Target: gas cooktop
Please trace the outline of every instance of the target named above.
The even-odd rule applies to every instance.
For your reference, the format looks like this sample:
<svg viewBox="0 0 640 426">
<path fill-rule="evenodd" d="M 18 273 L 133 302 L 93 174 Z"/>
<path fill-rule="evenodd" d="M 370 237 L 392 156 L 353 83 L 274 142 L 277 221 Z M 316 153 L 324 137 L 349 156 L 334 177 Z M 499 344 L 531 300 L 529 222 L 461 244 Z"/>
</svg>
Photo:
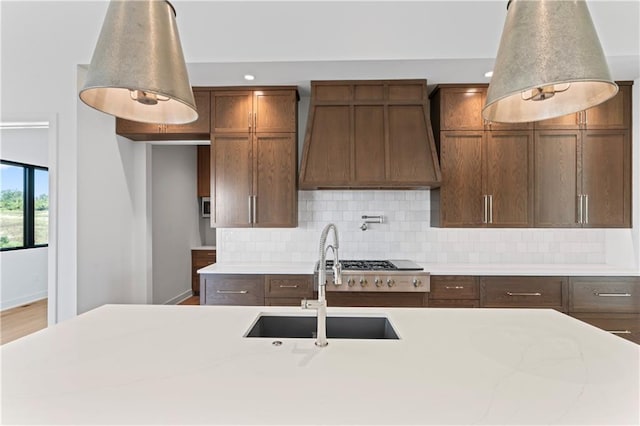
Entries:
<svg viewBox="0 0 640 426">
<path fill-rule="evenodd" d="M 339 260 L 343 271 L 420 271 L 424 269 L 412 261 L 406 260 Z M 326 260 L 326 268 L 331 268 L 333 265 L 333 260 Z"/>
</svg>

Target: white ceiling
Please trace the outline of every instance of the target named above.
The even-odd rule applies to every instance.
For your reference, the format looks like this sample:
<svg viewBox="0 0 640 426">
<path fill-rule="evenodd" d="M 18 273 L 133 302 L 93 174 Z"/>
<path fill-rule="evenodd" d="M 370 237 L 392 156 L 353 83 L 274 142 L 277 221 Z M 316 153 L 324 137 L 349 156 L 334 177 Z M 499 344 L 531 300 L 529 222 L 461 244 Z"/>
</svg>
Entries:
<svg viewBox="0 0 640 426">
<path fill-rule="evenodd" d="M 506 1 L 418 1 L 398 2 L 288 1 L 281 2 L 207 1 L 173 0 L 184 52 L 193 85 L 297 85 L 305 93 L 311 80 L 349 79 L 426 78 L 429 84 L 453 82 L 489 82 L 483 75 L 493 64 L 506 14 Z M 590 1 L 588 5 L 614 78 L 620 80 L 640 78 L 640 0 L 626 1 Z M 247 83 L 242 77 L 246 73 L 256 74 L 256 80 Z"/>
</svg>

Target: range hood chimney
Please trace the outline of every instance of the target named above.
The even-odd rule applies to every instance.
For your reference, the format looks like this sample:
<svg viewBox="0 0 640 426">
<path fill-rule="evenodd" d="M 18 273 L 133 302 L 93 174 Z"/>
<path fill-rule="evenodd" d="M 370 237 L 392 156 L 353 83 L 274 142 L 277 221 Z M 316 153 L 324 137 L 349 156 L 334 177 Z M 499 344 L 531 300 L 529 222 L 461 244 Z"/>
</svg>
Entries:
<svg viewBox="0 0 640 426">
<path fill-rule="evenodd" d="M 426 80 L 367 80 L 363 81 L 311 81 L 311 99 L 303 152 L 299 184 L 300 189 L 387 189 L 434 188 L 440 186 L 441 174 L 429 114 Z"/>
</svg>

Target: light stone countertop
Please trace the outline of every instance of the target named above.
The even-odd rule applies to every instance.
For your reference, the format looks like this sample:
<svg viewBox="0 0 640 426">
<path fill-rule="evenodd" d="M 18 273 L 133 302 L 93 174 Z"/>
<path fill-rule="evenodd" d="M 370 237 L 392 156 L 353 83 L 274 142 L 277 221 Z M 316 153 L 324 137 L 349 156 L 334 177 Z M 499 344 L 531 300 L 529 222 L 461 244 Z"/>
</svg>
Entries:
<svg viewBox="0 0 640 426">
<path fill-rule="evenodd" d="M 298 308 L 270 307 L 125 305 L 106 305 L 0 347 L 2 366 L 2 422 L 48 424 L 297 424 L 347 425 L 458 424 L 597 424 L 640 424 L 640 346 L 552 310 L 488 309 L 328 308 L 329 315 L 386 315 L 402 339 L 398 340 L 352 340 L 330 339 L 327 348 L 317 348 L 311 339 L 281 339 L 282 346 L 273 346 L 273 338 L 243 338 L 260 312 L 310 315 Z"/>
<path fill-rule="evenodd" d="M 190 249 L 194 250 L 216 250 L 216 246 L 214 245 L 212 246 L 195 246 Z"/>
<path fill-rule="evenodd" d="M 620 268 L 607 265 L 587 265 L 575 264 L 571 265 L 565 264 L 561 265 L 511 264 L 418 264 L 433 276 L 442 275 L 465 275 L 484 276 L 497 275 L 520 276 L 633 276 L 640 275 L 640 271 Z M 197 270 L 201 274 L 314 274 L 315 262 L 236 263 L 232 262 L 219 262 Z"/>
</svg>

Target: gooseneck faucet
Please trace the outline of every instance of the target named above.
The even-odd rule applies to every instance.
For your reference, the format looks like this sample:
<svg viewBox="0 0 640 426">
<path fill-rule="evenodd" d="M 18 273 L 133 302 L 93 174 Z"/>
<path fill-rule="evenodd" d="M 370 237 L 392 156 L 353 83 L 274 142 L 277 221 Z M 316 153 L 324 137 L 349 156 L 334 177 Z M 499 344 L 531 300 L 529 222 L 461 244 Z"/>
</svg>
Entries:
<svg viewBox="0 0 640 426">
<path fill-rule="evenodd" d="M 330 222 L 323 230 L 320 237 L 319 250 L 318 275 L 318 300 L 314 301 L 302 300 L 302 309 L 317 309 L 317 333 L 315 345 L 321 347 L 329 345 L 326 338 L 326 310 L 327 306 L 326 299 L 326 252 L 331 249 L 334 257 L 333 266 L 334 283 L 337 285 L 342 285 L 341 268 L 338 252 L 339 246 L 339 241 L 337 227 Z M 326 241 L 330 230 L 333 230 L 334 244 L 326 246 Z"/>
</svg>

